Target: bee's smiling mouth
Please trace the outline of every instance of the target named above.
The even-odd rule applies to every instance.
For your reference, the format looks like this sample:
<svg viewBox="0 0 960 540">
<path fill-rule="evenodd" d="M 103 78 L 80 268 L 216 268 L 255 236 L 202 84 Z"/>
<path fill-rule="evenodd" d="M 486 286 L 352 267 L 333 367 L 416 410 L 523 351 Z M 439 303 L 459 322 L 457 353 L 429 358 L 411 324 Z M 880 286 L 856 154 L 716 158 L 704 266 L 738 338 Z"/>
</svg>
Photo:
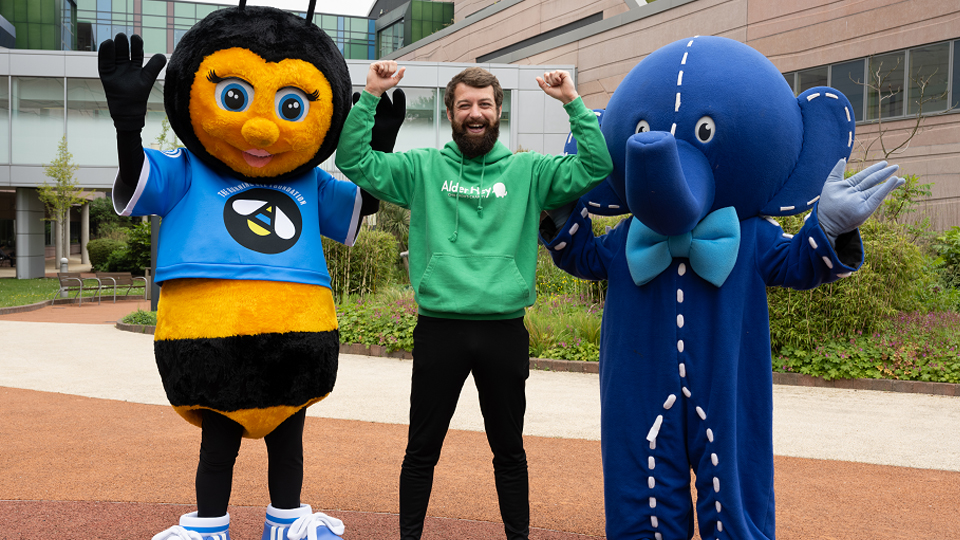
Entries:
<svg viewBox="0 0 960 540">
<path fill-rule="evenodd" d="M 252 167 L 257 168 L 261 168 L 267 165 L 272 159 L 274 155 L 262 149 L 251 149 L 242 152 L 245 162 Z"/>
</svg>

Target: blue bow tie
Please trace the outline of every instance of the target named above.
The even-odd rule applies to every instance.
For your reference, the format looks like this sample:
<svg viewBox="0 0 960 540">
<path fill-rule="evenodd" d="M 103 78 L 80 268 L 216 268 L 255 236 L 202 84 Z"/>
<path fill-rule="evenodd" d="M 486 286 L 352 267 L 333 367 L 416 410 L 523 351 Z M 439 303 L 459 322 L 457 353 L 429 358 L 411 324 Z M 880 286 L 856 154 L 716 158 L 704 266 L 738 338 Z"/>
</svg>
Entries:
<svg viewBox="0 0 960 540">
<path fill-rule="evenodd" d="M 700 277 L 718 287 L 724 283 L 736 263 L 740 240 L 740 226 L 734 207 L 727 207 L 708 214 L 690 233 L 668 237 L 656 233 L 634 217 L 627 237 L 626 254 L 629 271 L 636 285 L 641 286 L 652 280 L 671 265 L 673 258 L 689 258 L 691 267 Z"/>
</svg>

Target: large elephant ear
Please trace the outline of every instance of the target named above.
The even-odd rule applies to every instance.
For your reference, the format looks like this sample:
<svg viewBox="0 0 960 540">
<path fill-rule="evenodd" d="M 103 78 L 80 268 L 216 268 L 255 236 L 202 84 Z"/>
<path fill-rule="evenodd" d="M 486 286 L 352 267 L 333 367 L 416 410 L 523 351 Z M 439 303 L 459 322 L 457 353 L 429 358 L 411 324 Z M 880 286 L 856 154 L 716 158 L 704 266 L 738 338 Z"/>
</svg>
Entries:
<svg viewBox="0 0 960 540">
<path fill-rule="evenodd" d="M 580 198 L 591 214 L 609 216 L 623 215 L 631 212 L 623 202 L 617 192 L 612 185 L 609 177 Z M 572 133 L 568 133 L 563 152 L 563 156 L 576 154 L 578 149 L 577 142 Z M 601 126 L 603 121 L 604 109 L 593 109 Z"/>
<path fill-rule="evenodd" d="M 796 166 L 781 189 L 761 211 L 761 215 L 780 216 L 797 214 L 810 209 L 819 198 L 824 182 L 833 168 L 841 158 L 847 159 L 851 152 L 855 135 L 855 117 L 849 101 L 841 92 L 829 87 L 814 87 L 802 93 L 797 99 L 802 114 L 803 132 L 803 143 Z"/>
</svg>

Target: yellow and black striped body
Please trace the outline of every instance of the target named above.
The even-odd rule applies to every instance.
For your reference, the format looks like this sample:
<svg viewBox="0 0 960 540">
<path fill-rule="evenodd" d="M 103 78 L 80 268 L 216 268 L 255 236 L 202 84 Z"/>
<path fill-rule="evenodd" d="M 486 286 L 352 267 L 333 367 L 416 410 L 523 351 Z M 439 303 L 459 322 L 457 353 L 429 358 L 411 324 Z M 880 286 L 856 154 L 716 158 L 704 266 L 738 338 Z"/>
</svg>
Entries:
<svg viewBox="0 0 960 540">
<path fill-rule="evenodd" d="M 155 344 L 155 356 L 167 397 L 178 413 L 191 423 L 201 426 L 200 408 L 214 410 L 243 425 L 245 437 L 261 438 L 294 413 L 326 397 L 334 387 L 338 363 L 339 339 L 335 308 L 330 290 L 326 287 L 287 282 L 204 279 L 175 279 L 164 282 L 159 300 Z"/>
</svg>

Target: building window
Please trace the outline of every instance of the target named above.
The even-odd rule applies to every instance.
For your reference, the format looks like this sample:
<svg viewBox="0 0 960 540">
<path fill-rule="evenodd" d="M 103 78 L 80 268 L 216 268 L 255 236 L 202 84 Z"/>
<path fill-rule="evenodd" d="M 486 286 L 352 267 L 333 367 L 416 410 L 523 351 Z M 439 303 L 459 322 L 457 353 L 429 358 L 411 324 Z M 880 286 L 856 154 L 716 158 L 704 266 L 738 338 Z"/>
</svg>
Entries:
<svg viewBox="0 0 960 540">
<path fill-rule="evenodd" d="M 949 42 L 915 48 L 909 51 L 909 67 L 910 79 L 907 85 L 908 114 L 912 115 L 921 112 L 929 113 L 943 111 L 947 109 L 948 100 L 947 96 L 949 71 Z"/>
<path fill-rule="evenodd" d="M 857 121 L 899 118 L 920 114 L 937 114 L 960 106 L 960 40 L 926 45 L 906 50 L 795 72 L 783 73 L 785 80 L 793 86 L 796 95 L 814 85 L 816 80 L 822 79 L 823 70 L 829 70 L 830 76 L 827 85 L 843 93 L 850 100 Z"/>
<path fill-rule="evenodd" d="M 378 58 L 381 58 L 391 53 L 404 47 L 404 20 L 400 19 L 395 23 L 382 29 L 378 34 Z"/>
<path fill-rule="evenodd" d="M 9 109 L 9 77 L 0 77 L 0 163 L 6 164 L 10 163 L 10 149 L 9 147 L 11 139 L 10 134 Z"/>
<path fill-rule="evenodd" d="M 798 86 L 795 92 L 798 94 L 817 86 L 828 86 L 828 71 L 827 67 L 820 67 L 798 72 Z"/>
<path fill-rule="evenodd" d="M 116 131 L 109 113 L 103 88 L 99 79 L 67 79 L 67 127 L 68 147 L 73 157 L 74 163 L 87 166 L 117 166 L 116 147 L 108 142 L 116 139 Z"/>
<path fill-rule="evenodd" d="M 831 66 L 831 80 L 829 85 L 842 93 L 850 101 L 856 121 L 862 121 L 864 117 L 864 97 L 865 63 L 863 59 L 853 61 Z"/>
<path fill-rule="evenodd" d="M 42 165 L 51 163 L 56 157 L 58 146 L 64 130 L 64 79 L 58 78 L 12 77 L 12 128 L 17 137 L 12 137 L 12 162 L 16 164 Z"/>
<path fill-rule="evenodd" d="M 904 87 L 905 79 L 904 72 L 905 52 L 898 52 L 869 58 L 868 79 L 870 86 L 867 91 L 867 109 L 866 120 L 872 120 L 902 116 L 904 112 Z"/>
</svg>

